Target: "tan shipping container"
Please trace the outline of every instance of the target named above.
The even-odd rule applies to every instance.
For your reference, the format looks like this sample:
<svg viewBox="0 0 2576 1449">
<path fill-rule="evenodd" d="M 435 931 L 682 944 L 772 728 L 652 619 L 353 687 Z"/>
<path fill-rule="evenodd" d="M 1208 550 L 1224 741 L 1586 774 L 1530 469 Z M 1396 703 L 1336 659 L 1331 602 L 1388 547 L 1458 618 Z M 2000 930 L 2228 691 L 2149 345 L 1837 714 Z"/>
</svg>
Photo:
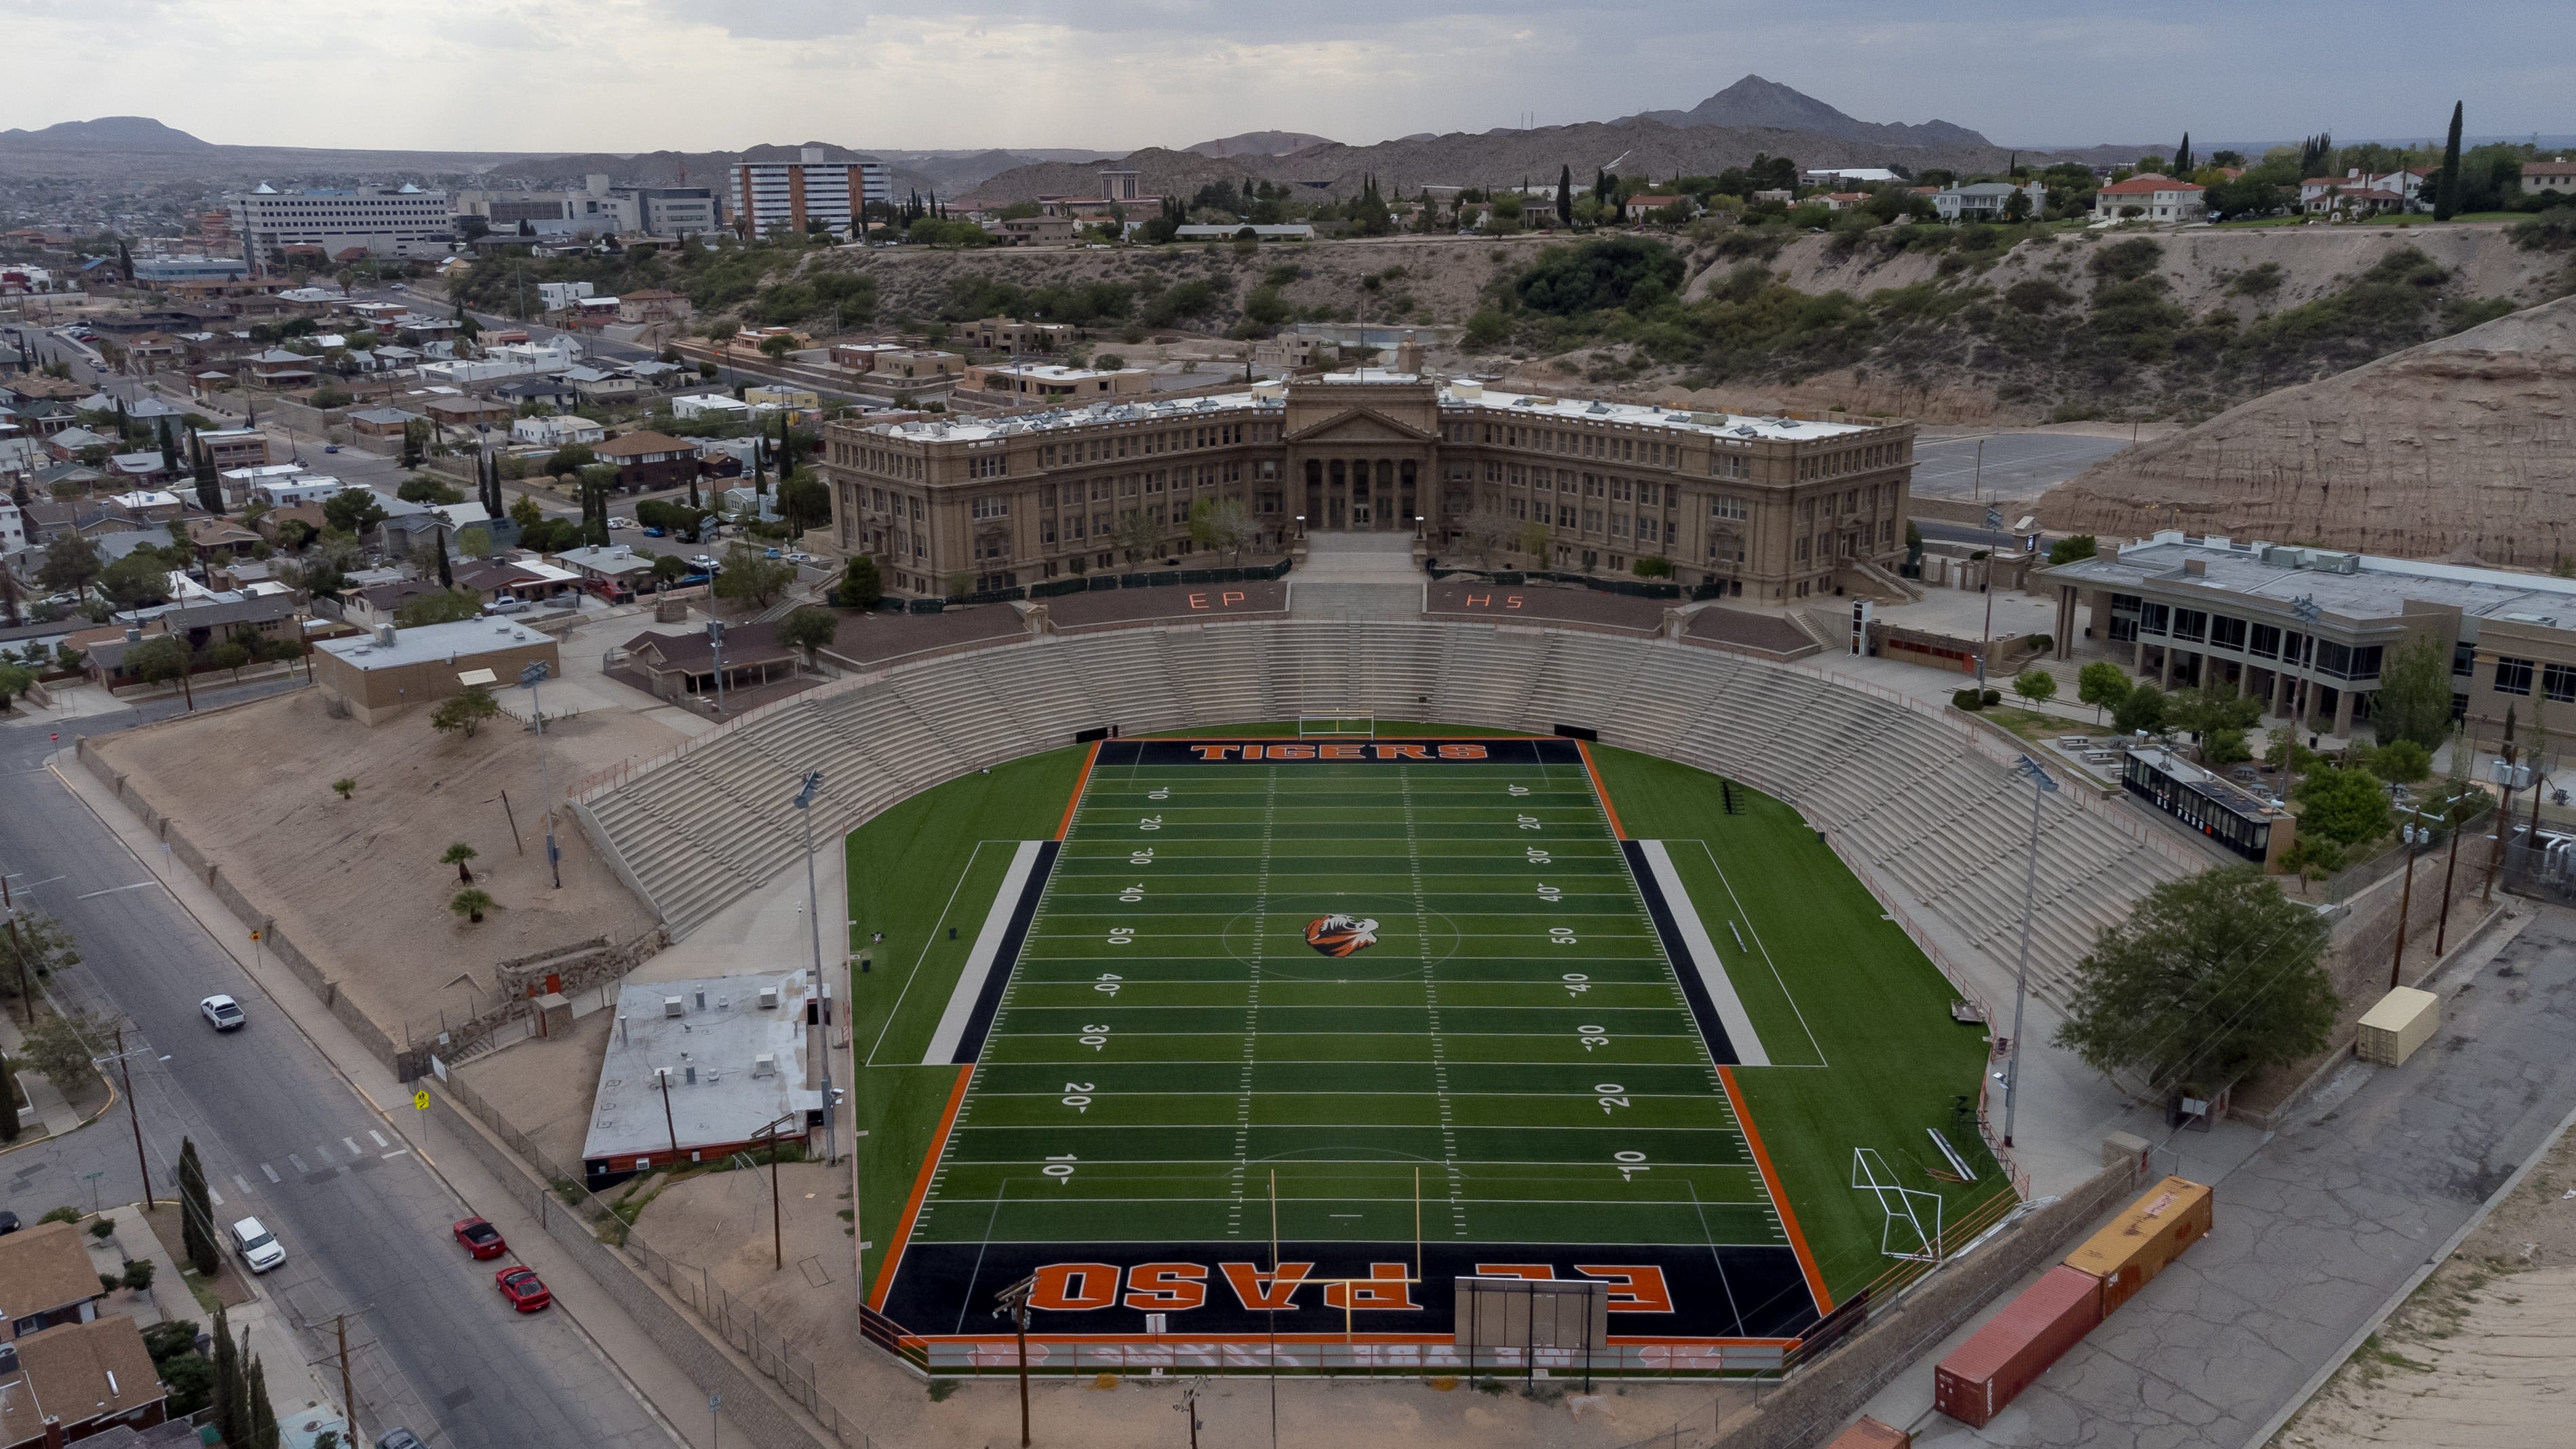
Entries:
<svg viewBox="0 0 2576 1449">
<path fill-rule="evenodd" d="M 2433 993 L 2412 988 L 2399 987 L 2391 990 L 2360 1019 L 2356 1052 L 2362 1061 L 2388 1066 L 2402 1065 L 2440 1026 L 2440 998 Z"/>
<path fill-rule="evenodd" d="M 2100 1279 L 2103 1284 L 2102 1316 L 2106 1316 L 2145 1286 L 2191 1244 L 2211 1232 L 2214 1220 L 2214 1192 L 2207 1186 L 2168 1176 L 2062 1261 Z"/>
</svg>

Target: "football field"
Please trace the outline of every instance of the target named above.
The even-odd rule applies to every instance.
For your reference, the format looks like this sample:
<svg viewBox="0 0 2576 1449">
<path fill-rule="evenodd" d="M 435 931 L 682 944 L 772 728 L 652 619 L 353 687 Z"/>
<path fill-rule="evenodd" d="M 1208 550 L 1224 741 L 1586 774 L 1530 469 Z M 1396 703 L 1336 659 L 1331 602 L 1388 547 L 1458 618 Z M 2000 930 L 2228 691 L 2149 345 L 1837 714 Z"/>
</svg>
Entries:
<svg viewBox="0 0 2576 1449">
<path fill-rule="evenodd" d="M 1745 912 L 1704 899 L 1725 872 L 1703 841 L 1630 839 L 1585 747 L 1560 738 L 1105 740 L 1089 758 L 1055 840 L 980 842 L 932 942 L 955 971 L 909 977 L 865 1055 L 869 1067 L 950 1069 L 946 1099 L 877 1275 L 875 1301 L 917 1335 L 988 1334 L 994 1292 L 1034 1275 L 1032 1332 L 1088 1337 L 1160 1331 L 1221 1336 L 1279 1332 L 1447 1336 L 1454 1278 L 1472 1274 L 1606 1283 L 1614 1335 L 1708 1339 L 1794 1339 L 1833 1304 L 1736 1071 L 1823 1073 L 1826 1052 Z"/>
</svg>

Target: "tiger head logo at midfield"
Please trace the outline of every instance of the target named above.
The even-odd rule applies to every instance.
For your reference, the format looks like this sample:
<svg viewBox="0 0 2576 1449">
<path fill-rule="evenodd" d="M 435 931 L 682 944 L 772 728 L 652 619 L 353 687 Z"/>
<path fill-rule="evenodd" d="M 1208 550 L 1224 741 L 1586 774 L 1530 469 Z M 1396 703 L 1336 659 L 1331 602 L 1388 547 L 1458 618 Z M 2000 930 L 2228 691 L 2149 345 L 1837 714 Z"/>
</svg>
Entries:
<svg viewBox="0 0 2576 1449">
<path fill-rule="evenodd" d="M 1351 956 L 1360 950 L 1376 943 L 1379 923 L 1373 919 L 1355 917 L 1345 914 L 1330 914 L 1310 922 L 1306 929 L 1306 940 L 1318 953 L 1337 958 Z"/>
</svg>

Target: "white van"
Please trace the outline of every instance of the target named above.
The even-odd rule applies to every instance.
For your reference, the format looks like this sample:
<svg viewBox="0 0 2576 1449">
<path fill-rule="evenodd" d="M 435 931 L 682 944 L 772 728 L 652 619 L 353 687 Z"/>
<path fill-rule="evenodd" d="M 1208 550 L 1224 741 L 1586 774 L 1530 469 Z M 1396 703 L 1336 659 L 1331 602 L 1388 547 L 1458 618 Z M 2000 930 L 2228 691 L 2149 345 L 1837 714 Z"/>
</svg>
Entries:
<svg viewBox="0 0 2576 1449">
<path fill-rule="evenodd" d="M 263 1273 L 281 1264 L 286 1256 L 282 1246 L 255 1216 L 233 1222 L 230 1232 L 236 1250 L 253 1274 Z"/>
</svg>

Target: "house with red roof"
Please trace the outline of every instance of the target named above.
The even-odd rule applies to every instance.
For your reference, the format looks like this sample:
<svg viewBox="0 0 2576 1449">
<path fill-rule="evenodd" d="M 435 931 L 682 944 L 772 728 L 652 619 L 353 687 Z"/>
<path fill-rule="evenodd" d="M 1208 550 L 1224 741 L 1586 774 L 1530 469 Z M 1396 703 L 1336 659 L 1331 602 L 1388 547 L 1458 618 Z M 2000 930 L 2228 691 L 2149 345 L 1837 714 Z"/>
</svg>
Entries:
<svg viewBox="0 0 2576 1449">
<path fill-rule="evenodd" d="M 2419 168 L 2375 175 L 2352 167 L 2343 178 L 2318 177 L 2304 179 L 2301 184 L 2301 209 L 2311 215 L 2355 218 L 2392 212 L 2430 211 L 2430 200 L 2423 191 L 2430 173 Z"/>
<path fill-rule="evenodd" d="M 2163 223 L 2197 222 L 2206 219 L 2205 188 L 2195 183 L 2155 173 L 2146 173 L 2102 186 L 2096 194 L 2096 221 L 2141 220 Z"/>
</svg>

